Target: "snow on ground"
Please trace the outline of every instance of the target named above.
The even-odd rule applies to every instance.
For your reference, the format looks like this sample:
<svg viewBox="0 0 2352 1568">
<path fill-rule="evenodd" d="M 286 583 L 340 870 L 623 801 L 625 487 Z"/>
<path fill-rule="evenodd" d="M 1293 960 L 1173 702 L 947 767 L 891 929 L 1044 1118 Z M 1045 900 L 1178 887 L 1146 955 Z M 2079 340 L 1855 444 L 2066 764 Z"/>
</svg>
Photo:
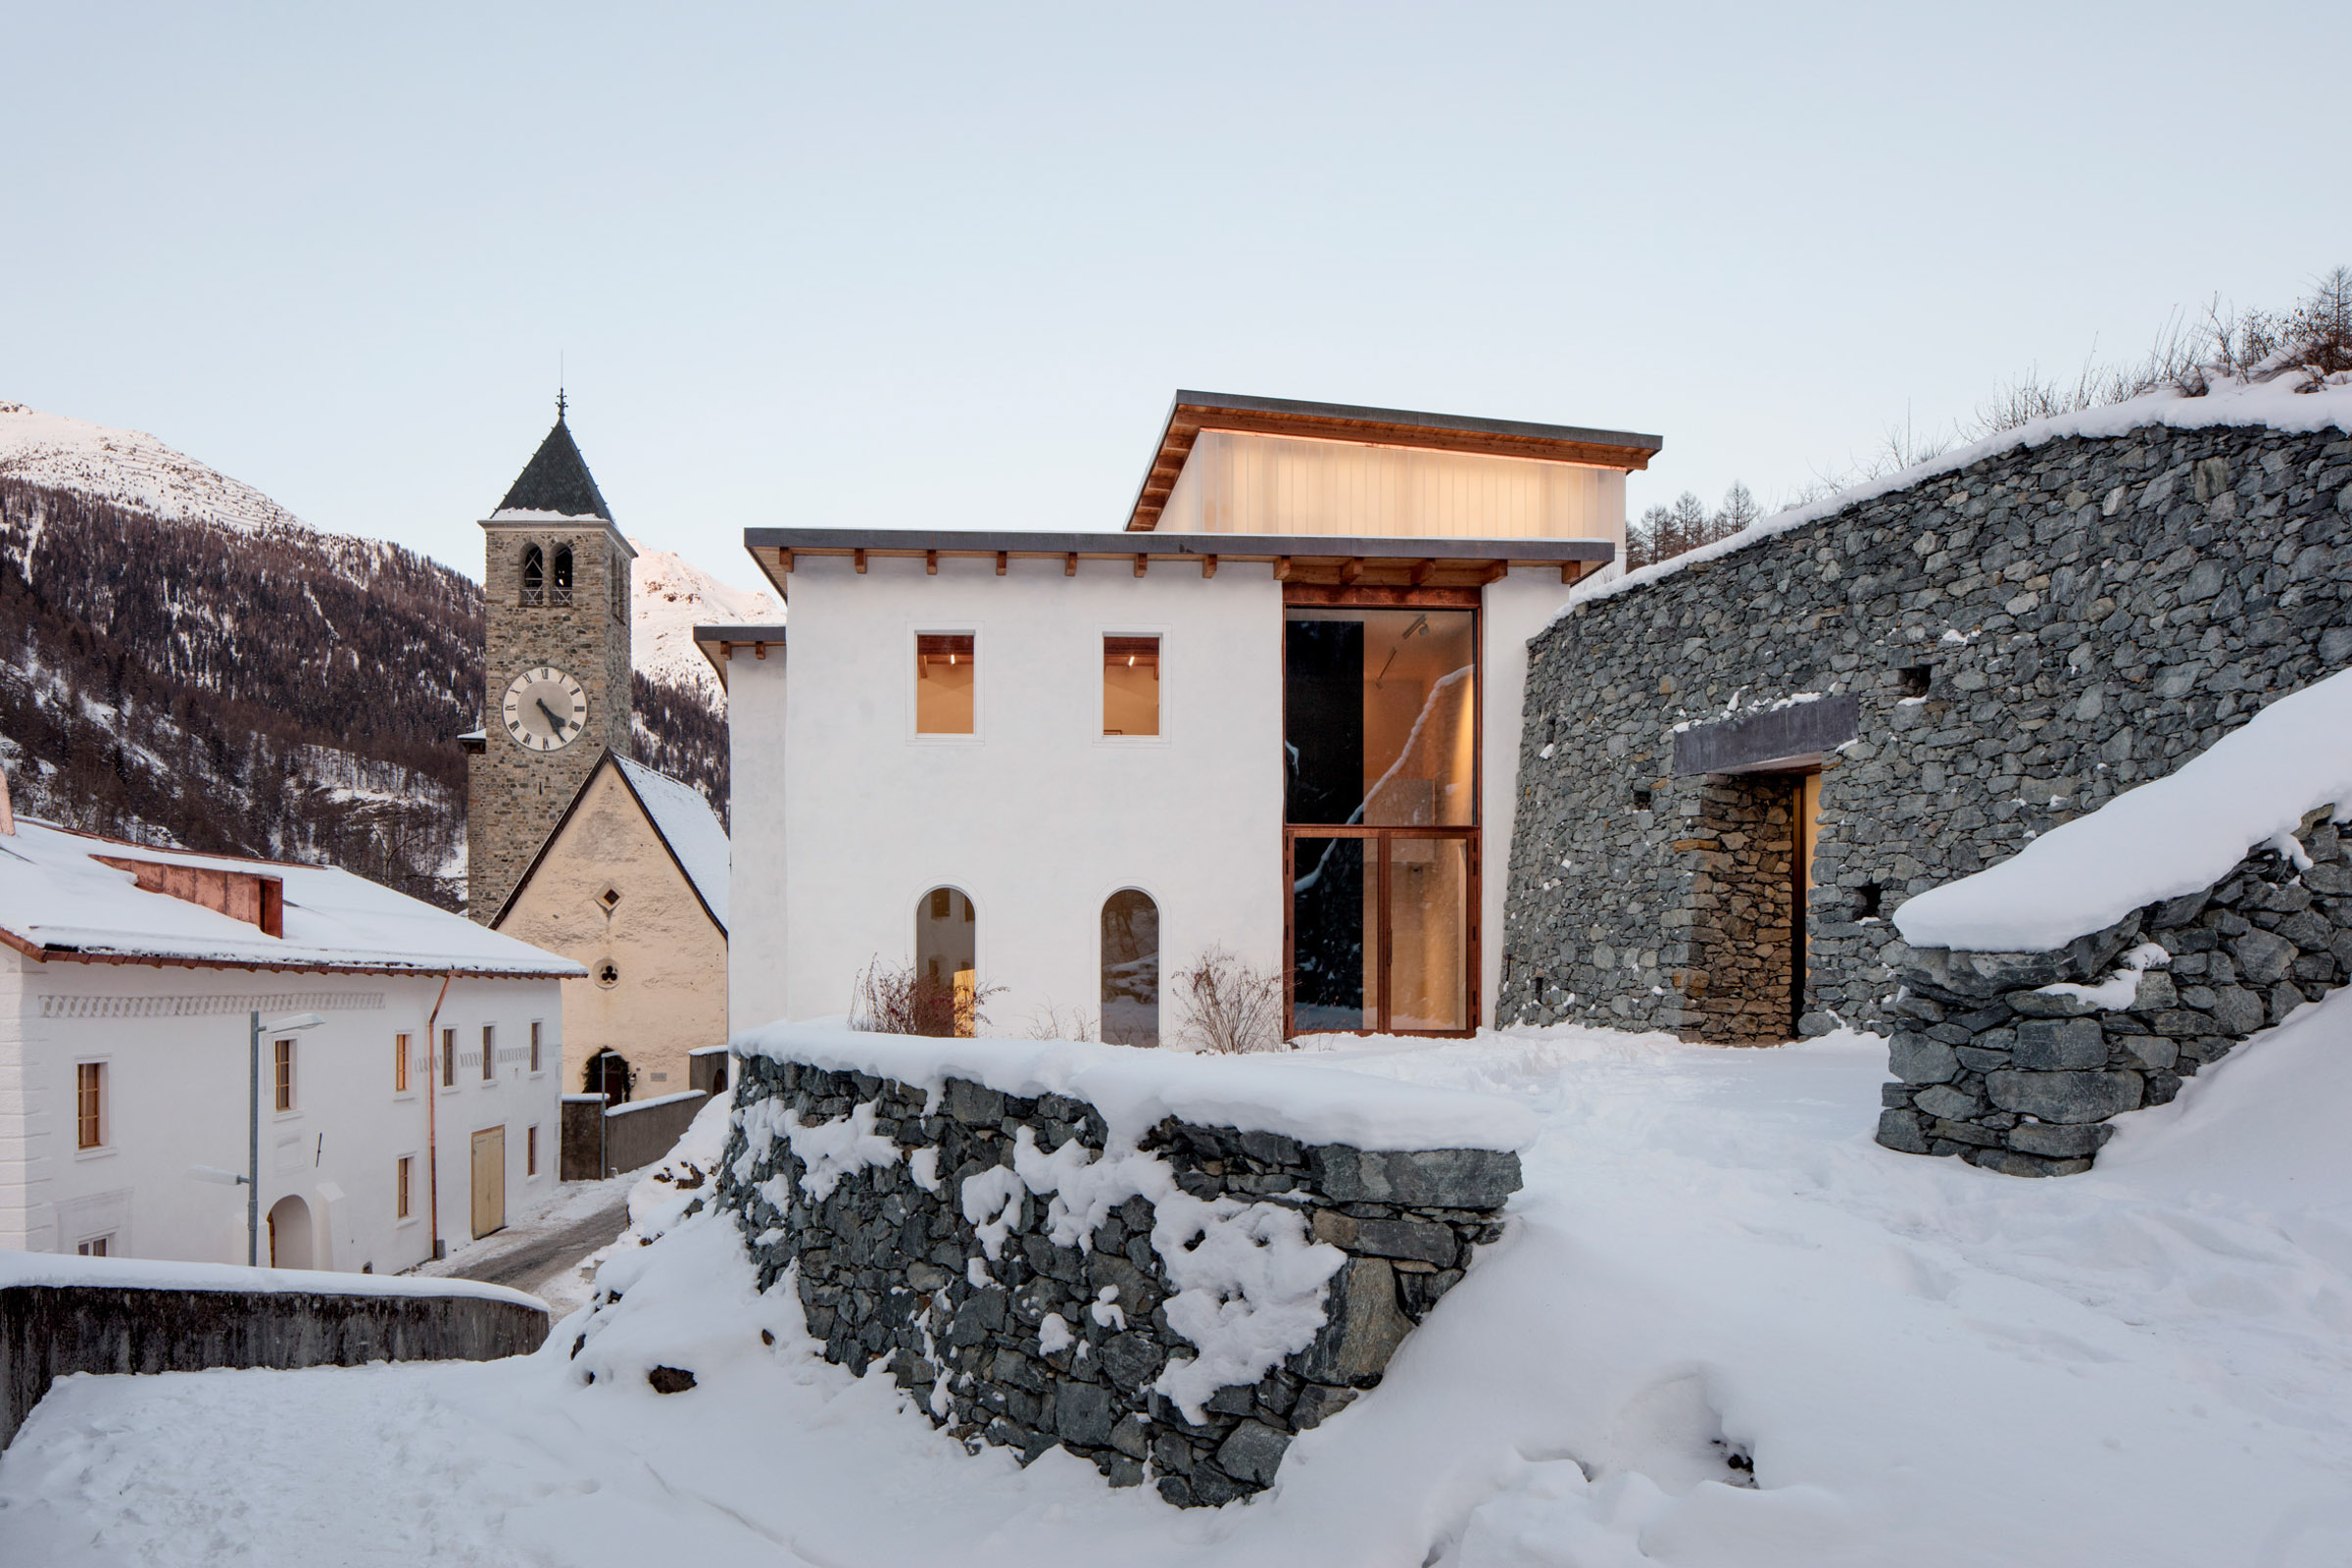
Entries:
<svg viewBox="0 0 2352 1568">
<path fill-rule="evenodd" d="M 734 588 L 675 554 L 650 549 L 642 540 L 631 540 L 638 553 L 632 566 L 632 665 L 650 679 L 685 686 L 704 693 L 717 710 L 724 711 L 724 693 L 709 661 L 694 644 L 692 630 L 696 623 L 778 623 L 781 618 L 777 607 L 766 594 Z"/>
<path fill-rule="evenodd" d="M 543 1268 L 530 1261 L 604 1211 L 618 1208 L 637 1182 L 637 1173 L 625 1173 L 603 1180 L 561 1182 L 530 1204 L 510 1209 L 506 1228 L 452 1250 L 444 1258 L 419 1264 L 407 1275 L 416 1279 L 494 1279 L 541 1298 L 558 1318 L 588 1302 L 594 1271 L 621 1227 L 616 1223 L 604 1235 L 608 1244 L 576 1256 L 567 1248 L 548 1257 Z"/>
<path fill-rule="evenodd" d="M 1524 1568 L 1682 1565 L 2341 1564 L 2352 1551 L 2352 992 L 2300 1015 L 2124 1129 L 2089 1176 L 2034 1182 L 1887 1152 L 1871 1143 L 1885 1046 L 1851 1034 L 1773 1051 L 1734 1051 L 1572 1028 L 1486 1035 L 1467 1043 L 1372 1041 L 1268 1063 L 1296 1073 L 1321 1060 L 1413 1084 L 1508 1096 L 1538 1120 L 1510 1228 L 1397 1353 L 1383 1387 L 1292 1446 L 1275 1491 L 1250 1504 L 1181 1513 L 1054 1450 L 1025 1471 L 1002 1448 L 968 1456 L 877 1375 L 860 1380 L 816 1358 L 788 1287 L 759 1298 L 735 1233 L 674 1183 L 651 1183 L 600 1283 L 623 1296 L 578 1362 L 571 1318 L 538 1355 L 499 1363 L 68 1380 L 39 1406 L 0 1463 L 0 1561 L 66 1565 L 282 1562 L 956 1564 L 1323 1564 Z M 653 1364 L 693 1369 L 698 1388 L 663 1397 L 643 1381 Z M 253 1486 L 254 1476 L 367 1478 L 363 1484 Z"/>
<path fill-rule="evenodd" d="M 2280 698 L 2172 773 L 2125 792 L 2092 812 L 2052 829 L 2016 855 L 1981 872 L 1949 882 L 1905 901 L 1893 917 L 1907 944 L 1978 951 L 2046 951 L 2112 924 L 2135 908 L 2209 887 L 2224 878 L 2252 849 L 2271 843 L 2308 860 L 2291 837 L 2314 809 L 2335 808 L 2338 821 L 2352 818 L 2352 671 L 2343 671 Z"/>
<path fill-rule="evenodd" d="M 107 427 L 74 417 L 43 413 L 22 404 L 0 401 L 0 474 L 142 508 L 160 517 L 207 520 L 241 529 L 282 525 L 305 526 L 300 519 L 252 487 L 220 473 L 144 432 Z"/>
</svg>

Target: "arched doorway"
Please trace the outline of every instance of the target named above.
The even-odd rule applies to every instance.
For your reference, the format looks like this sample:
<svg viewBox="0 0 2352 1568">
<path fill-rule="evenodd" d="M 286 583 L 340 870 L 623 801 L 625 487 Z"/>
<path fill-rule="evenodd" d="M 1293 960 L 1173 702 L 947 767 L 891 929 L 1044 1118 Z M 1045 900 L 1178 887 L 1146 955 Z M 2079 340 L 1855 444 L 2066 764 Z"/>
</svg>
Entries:
<svg viewBox="0 0 2352 1568">
<path fill-rule="evenodd" d="M 300 1196 L 288 1195 L 272 1205 L 267 1216 L 269 1267 L 291 1269 L 310 1269 L 313 1265 L 311 1216 L 307 1203 Z"/>
<path fill-rule="evenodd" d="M 1152 1047 L 1159 1045 L 1159 946 L 1156 903 L 1137 889 L 1121 889 L 1107 898 L 1101 911 L 1101 1038 L 1106 1043 Z"/>
<path fill-rule="evenodd" d="M 947 1037 L 969 1037 L 975 1032 L 977 992 L 976 912 L 971 900 L 961 890 L 944 885 L 928 891 L 918 902 L 915 924 L 915 970 L 913 1006 L 918 1034 Z"/>
<path fill-rule="evenodd" d="M 603 1095 L 611 1105 L 625 1103 L 629 1099 L 636 1072 L 619 1053 L 607 1049 L 590 1057 L 584 1067 L 583 1092 Z"/>
</svg>

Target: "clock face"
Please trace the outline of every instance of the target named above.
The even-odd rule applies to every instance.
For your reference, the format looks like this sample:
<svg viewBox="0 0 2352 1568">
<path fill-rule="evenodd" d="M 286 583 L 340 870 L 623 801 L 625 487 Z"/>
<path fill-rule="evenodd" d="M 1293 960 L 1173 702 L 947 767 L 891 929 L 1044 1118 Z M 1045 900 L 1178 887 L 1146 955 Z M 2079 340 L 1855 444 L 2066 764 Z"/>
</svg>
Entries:
<svg viewBox="0 0 2352 1568">
<path fill-rule="evenodd" d="M 505 728 L 516 745 L 535 752 L 551 752 L 567 746 L 583 732 L 588 713 L 588 699 L 578 680 L 559 667 L 544 665 L 524 669 L 509 684 L 504 695 L 502 715 Z"/>
</svg>

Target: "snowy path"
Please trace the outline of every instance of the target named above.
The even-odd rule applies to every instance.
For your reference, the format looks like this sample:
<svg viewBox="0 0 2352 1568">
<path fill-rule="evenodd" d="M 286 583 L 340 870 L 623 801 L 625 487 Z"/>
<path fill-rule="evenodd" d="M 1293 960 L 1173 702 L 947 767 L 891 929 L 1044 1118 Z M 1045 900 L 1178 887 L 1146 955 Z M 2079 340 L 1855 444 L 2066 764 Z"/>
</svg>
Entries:
<svg viewBox="0 0 2352 1568">
<path fill-rule="evenodd" d="M 2309 1568 L 2352 1559 L 2352 1154 L 2337 1130 L 2352 1111 L 2352 993 L 2236 1054 L 2169 1108 L 2134 1118 L 2089 1177 L 2032 1183 L 1891 1153 L 1870 1144 L 1884 1047 L 1841 1040 L 1774 1052 L 1719 1051 L 1578 1031 L 1334 1054 L 1353 1070 L 1510 1095 L 1544 1119 L 1511 1230 L 1400 1351 L 1383 1388 L 1293 1447 L 1276 1492 L 1249 1506 L 1180 1514 L 1054 1451 L 1024 1473 L 1003 1449 L 971 1456 L 901 1406 L 894 1389 L 813 1359 L 787 1293 L 754 1298 L 731 1234 L 702 1215 L 625 1259 L 642 1270 L 596 1343 L 602 1364 L 691 1366 L 701 1386 L 665 1398 L 630 1375 L 582 1386 L 563 1327 L 539 1356 L 505 1363 L 71 1380 L 58 1386 L 0 1461 L 0 1564 L 453 1563 L 1087 1564 L 1445 1564 L 1451 1568 L 1619 1568 L 1623 1565 L 2250 1564 Z M 1726 1462 L 1752 1453 L 1754 1486 Z"/>
</svg>

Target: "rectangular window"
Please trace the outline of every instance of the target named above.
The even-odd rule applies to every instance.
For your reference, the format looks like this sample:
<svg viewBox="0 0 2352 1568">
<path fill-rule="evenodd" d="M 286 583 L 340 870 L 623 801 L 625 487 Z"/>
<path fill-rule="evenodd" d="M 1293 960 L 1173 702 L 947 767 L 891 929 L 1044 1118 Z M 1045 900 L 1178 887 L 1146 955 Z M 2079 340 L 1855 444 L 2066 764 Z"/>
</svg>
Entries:
<svg viewBox="0 0 2352 1568">
<path fill-rule="evenodd" d="M 542 1034 L 543 1026 L 541 1021 L 533 1020 L 529 1026 L 529 1053 L 528 1069 L 534 1076 L 542 1071 Z"/>
<path fill-rule="evenodd" d="M 1160 639 L 1156 636 L 1103 636 L 1103 699 L 1102 733 L 1106 736 L 1155 736 L 1159 735 L 1160 684 Z"/>
<path fill-rule="evenodd" d="M 968 735 L 975 734 L 976 638 L 970 633 L 925 633 L 916 635 L 916 733 L 923 735 Z"/>
<path fill-rule="evenodd" d="M 296 1041 L 291 1038 L 274 1041 L 274 1103 L 276 1111 L 287 1112 L 293 1110 L 295 1105 L 294 1057 Z"/>
<path fill-rule="evenodd" d="M 413 1168 L 413 1156 L 403 1156 L 398 1159 L 396 1169 L 396 1217 L 405 1220 L 412 1217 Z"/>
<path fill-rule="evenodd" d="M 395 1037 L 395 1052 L 394 1076 L 396 1093 L 406 1093 L 410 1086 L 410 1070 L 411 1035 L 399 1032 Z"/>
<path fill-rule="evenodd" d="M 526 1176 L 535 1176 L 538 1172 L 538 1149 L 539 1129 L 535 1124 L 526 1129 Z"/>
<path fill-rule="evenodd" d="M 455 1028 L 445 1028 L 441 1035 L 441 1082 L 444 1087 L 454 1087 L 455 1080 L 456 1033 Z"/>
<path fill-rule="evenodd" d="M 104 1063 L 84 1062 L 76 1066 L 76 1102 L 77 1148 L 85 1151 L 104 1147 Z"/>
<path fill-rule="evenodd" d="M 484 1081 L 490 1081 L 494 1075 L 494 1025 L 483 1025 L 481 1037 L 481 1076 Z"/>
<path fill-rule="evenodd" d="M 77 1244 L 76 1250 L 77 1255 L 101 1257 L 110 1255 L 111 1236 L 87 1239 Z"/>
</svg>

